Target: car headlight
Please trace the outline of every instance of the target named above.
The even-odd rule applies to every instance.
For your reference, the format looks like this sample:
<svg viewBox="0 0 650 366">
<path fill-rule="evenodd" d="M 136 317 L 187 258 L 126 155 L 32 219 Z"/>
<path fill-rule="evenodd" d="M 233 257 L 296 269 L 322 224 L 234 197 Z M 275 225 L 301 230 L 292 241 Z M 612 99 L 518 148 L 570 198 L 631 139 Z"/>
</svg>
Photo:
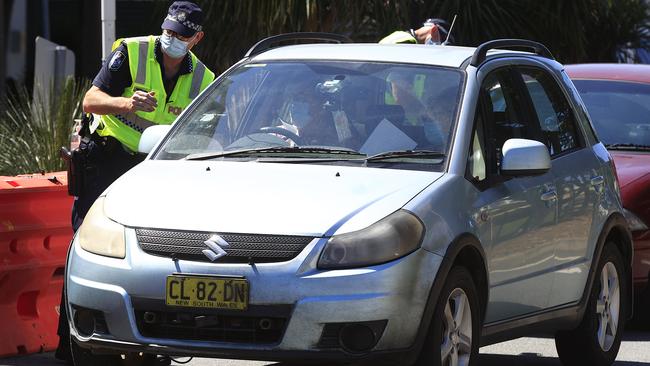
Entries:
<svg viewBox="0 0 650 366">
<path fill-rule="evenodd" d="M 100 255 L 118 258 L 125 258 L 126 249 L 124 227 L 108 218 L 104 213 L 104 205 L 105 197 L 99 197 L 91 207 L 84 219 L 78 233 L 78 238 L 80 245 L 84 250 Z"/>
<path fill-rule="evenodd" d="M 362 230 L 345 234 L 333 236 L 327 243 L 319 260 L 318 267 L 324 269 L 359 267 L 380 264 L 405 256 L 420 247 L 424 233 L 424 225 L 416 216 L 406 210 L 399 210 L 394 213 Z"/>
<path fill-rule="evenodd" d="M 647 226 L 640 218 L 630 211 L 626 209 L 623 209 L 625 218 L 627 220 L 630 231 L 634 232 L 637 231 L 648 230 Z"/>
</svg>

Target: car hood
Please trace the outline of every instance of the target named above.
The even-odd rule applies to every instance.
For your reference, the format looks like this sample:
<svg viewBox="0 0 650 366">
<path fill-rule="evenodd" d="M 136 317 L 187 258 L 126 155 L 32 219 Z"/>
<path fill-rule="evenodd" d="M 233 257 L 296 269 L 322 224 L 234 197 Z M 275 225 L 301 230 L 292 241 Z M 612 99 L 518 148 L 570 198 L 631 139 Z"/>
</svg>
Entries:
<svg viewBox="0 0 650 366">
<path fill-rule="evenodd" d="M 646 179 L 650 177 L 650 153 L 644 152 L 611 151 L 610 151 L 610 155 L 613 157 L 615 164 L 619 183 L 622 189 L 639 179 L 646 178 Z"/>
<path fill-rule="evenodd" d="M 159 161 L 147 160 L 118 179 L 108 190 L 105 203 L 105 213 L 109 218 L 126 226 L 197 231 L 293 235 L 327 236 L 361 229 L 399 209 L 427 186 L 440 177 L 441 173 L 379 168 L 300 164 L 218 161 Z"/>
</svg>

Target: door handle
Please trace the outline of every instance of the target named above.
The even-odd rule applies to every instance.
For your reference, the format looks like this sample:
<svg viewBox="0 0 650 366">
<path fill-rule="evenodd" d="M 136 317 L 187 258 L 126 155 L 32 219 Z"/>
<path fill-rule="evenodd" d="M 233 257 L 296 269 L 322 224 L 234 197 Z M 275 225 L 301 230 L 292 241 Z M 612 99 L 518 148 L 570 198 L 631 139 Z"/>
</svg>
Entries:
<svg viewBox="0 0 650 366">
<path fill-rule="evenodd" d="M 597 194 L 601 194 L 603 192 L 604 188 L 604 184 L 605 180 L 603 176 L 597 176 L 592 178 L 591 178 L 590 182 L 594 190 Z"/>
<path fill-rule="evenodd" d="M 545 192 L 540 196 L 541 200 L 546 202 L 553 201 L 557 199 L 557 193 L 555 190 L 551 190 L 546 192 Z"/>
<path fill-rule="evenodd" d="M 604 177 L 602 176 L 596 176 L 591 179 L 591 185 L 594 186 L 599 186 L 603 184 L 604 182 Z"/>
</svg>

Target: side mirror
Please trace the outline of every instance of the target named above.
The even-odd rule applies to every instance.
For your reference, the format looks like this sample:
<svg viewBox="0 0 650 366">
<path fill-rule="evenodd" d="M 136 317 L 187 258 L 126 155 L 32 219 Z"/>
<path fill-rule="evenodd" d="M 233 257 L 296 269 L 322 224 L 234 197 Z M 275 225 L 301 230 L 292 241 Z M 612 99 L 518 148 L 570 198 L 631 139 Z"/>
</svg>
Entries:
<svg viewBox="0 0 650 366">
<path fill-rule="evenodd" d="M 168 132 L 171 128 L 171 125 L 155 125 L 145 129 L 141 136 L 138 147 L 138 152 L 147 154 L 150 153 L 157 144 Z"/>
<path fill-rule="evenodd" d="M 512 138 L 506 141 L 502 148 L 502 153 L 501 172 L 505 175 L 515 176 L 536 175 L 545 173 L 551 168 L 551 164 L 549 152 L 547 146 L 540 142 L 533 140 Z"/>
</svg>

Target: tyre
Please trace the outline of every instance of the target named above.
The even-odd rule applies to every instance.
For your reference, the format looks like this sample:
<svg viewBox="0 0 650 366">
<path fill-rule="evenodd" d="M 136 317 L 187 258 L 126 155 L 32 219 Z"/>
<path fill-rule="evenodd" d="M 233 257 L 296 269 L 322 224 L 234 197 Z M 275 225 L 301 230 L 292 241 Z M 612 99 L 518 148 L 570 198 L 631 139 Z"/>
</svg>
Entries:
<svg viewBox="0 0 650 366">
<path fill-rule="evenodd" d="M 613 243 L 606 243 L 597 268 L 596 277 L 589 296 L 586 310 L 582 322 L 576 330 L 558 332 L 555 337 L 556 348 L 561 362 L 565 365 L 585 365 L 604 366 L 613 364 L 619 349 L 626 316 L 625 309 L 629 308 L 627 292 L 626 272 L 623 259 Z"/>
<path fill-rule="evenodd" d="M 419 358 L 417 362 L 417 366 L 447 366 L 470 365 L 474 363 L 477 358 L 480 332 L 479 299 L 476 287 L 468 270 L 463 267 L 453 267 L 449 274 L 438 299 L 427 335 Z"/>
</svg>

